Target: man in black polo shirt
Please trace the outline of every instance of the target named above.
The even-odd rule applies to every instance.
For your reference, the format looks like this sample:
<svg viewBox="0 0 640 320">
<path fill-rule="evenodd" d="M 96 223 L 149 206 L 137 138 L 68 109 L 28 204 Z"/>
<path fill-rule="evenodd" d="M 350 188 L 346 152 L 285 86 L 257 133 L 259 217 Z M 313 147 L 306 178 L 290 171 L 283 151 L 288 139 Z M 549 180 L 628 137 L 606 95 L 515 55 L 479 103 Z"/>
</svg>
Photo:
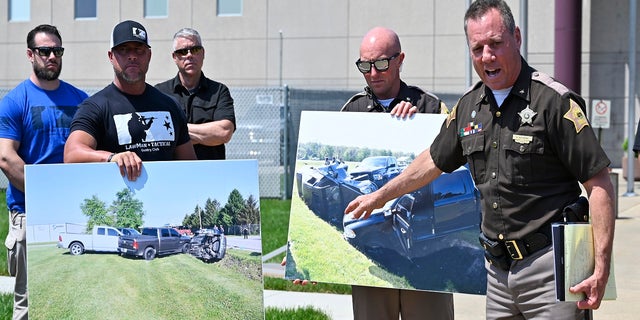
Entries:
<svg viewBox="0 0 640 320">
<path fill-rule="evenodd" d="M 172 56 L 178 68 L 178 73 L 176 77 L 156 85 L 159 90 L 177 99 L 185 112 L 188 123 L 188 129 L 198 160 L 220 160 L 225 159 L 225 143 L 229 142 L 236 128 L 233 101 L 228 88 L 223 84 L 212 80 L 204 76 L 202 69 L 205 52 L 200 35 L 196 30 L 189 28 L 183 28 L 174 35 L 173 44 L 174 49 Z"/>
</svg>

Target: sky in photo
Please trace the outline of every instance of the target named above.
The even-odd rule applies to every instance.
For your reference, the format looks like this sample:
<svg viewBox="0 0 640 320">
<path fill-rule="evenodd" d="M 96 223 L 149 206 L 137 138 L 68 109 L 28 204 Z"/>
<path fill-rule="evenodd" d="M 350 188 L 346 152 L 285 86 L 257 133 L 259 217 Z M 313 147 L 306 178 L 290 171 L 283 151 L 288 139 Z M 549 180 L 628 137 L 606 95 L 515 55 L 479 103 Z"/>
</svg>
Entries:
<svg viewBox="0 0 640 320">
<path fill-rule="evenodd" d="M 416 114 L 408 119 L 401 119 L 386 113 L 341 112 L 319 111 L 302 111 L 298 141 L 300 143 L 316 142 L 327 145 L 354 147 L 364 147 L 389 150 L 396 152 L 413 152 L 417 155 L 429 146 L 439 132 L 446 115 L 440 114 Z"/>
<path fill-rule="evenodd" d="M 223 207 L 232 190 L 237 188 L 245 200 L 251 195 L 259 201 L 258 167 L 257 160 L 244 160 L 202 161 L 173 161 L 143 162 L 143 174 L 134 183 L 121 176 L 116 163 L 51 164 L 27 165 L 25 169 L 27 225 L 63 224 L 65 223 L 86 224 L 88 217 L 83 215 L 80 207 L 85 199 L 91 199 L 94 194 L 109 207 L 116 198 L 116 193 L 126 188 L 133 190 L 134 198 L 144 202 L 144 226 L 161 226 L 167 224 L 180 225 L 185 215 L 193 213 L 196 204 L 203 208 L 207 199 L 218 200 Z"/>
</svg>

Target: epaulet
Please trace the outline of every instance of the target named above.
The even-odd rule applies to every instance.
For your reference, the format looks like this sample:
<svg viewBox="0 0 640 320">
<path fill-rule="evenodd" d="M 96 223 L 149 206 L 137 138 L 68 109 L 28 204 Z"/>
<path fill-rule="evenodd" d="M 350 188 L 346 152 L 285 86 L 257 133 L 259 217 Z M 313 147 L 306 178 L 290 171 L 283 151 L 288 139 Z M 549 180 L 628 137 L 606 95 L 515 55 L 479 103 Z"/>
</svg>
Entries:
<svg viewBox="0 0 640 320">
<path fill-rule="evenodd" d="M 442 101 L 440 101 L 440 113 L 443 114 L 449 114 L 450 112 L 450 111 L 447 107 L 445 103 Z"/>
<path fill-rule="evenodd" d="M 366 97 L 367 93 L 366 94 L 365 90 L 354 95 L 348 100 L 347 101 L 343 106 L 340 111 L 344 111 L 346 106 L 352 102 L 362 97 Z"/>
<path fill-rule="evenodd" d="M 532 80 L 539 82 L 551 88 L 555 91 L 562 96 L 570 92 L 570 91 L 566 86 L 552 78 L 552 77 L 545 73 L 537 71 L 532 72 Z"/>
<path fill-rule="evenodd" d="M 457 106 L 462 98 L 467 95 L 471 92 L 479 88 L 483 83 L 479 81 L 467 89 L 463 95 L 458 99 L 456 103 L 453 107 L 448 113 L 448 116 L 445 122 L 446 123 L 446 127 L 448 128 L 452 121 L 456 119 Z"/>
</svg>

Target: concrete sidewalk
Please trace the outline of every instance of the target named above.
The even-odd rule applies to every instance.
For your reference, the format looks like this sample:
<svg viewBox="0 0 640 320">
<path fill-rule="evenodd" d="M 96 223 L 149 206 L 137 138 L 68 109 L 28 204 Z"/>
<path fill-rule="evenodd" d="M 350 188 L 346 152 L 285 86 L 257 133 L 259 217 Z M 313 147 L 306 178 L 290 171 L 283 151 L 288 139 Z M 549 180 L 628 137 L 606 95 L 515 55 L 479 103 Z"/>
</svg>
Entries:
<svg viewBox="0 0 640 320">
<path fill-rule="evenodd" d="M 635 182 L 634 189 L 636 196 L 632 197 L 625 196 L 627 189 L 627 183 L 618 168 L 612 172 L 618 173 L 618 218 L 616 222 L 616 231 L 614 243 L 614 269 L 617 287 L 617 301 L 604 301 L 599 309 L 594 311 L 593 319 L 600 320 L 637 319 L 640 315 L 640 264 L 640 231 L 640 182 Z M 290 308 L 312 306 L 325 312 L 335 320 L 353 320 L 350 295 L 320 294 L 265 290 L 264 295 L 265 307 Z M 454 294 L 455 318 L 459 320 L 478 320 L 485 319 L 485 296 L 462 294 Z M 265 264 L 263 271 L 267 276 L 284 278 L 284 269 L 276 264 Z"/>
</svg>

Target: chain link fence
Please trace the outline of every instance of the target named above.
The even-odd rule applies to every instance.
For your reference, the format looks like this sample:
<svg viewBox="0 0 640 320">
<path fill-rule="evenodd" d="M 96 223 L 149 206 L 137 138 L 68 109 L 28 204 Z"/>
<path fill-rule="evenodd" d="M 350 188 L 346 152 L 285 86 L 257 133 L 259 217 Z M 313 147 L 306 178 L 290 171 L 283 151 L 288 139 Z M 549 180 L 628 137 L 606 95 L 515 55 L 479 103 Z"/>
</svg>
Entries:
<svg viewBox="0 0 640 320">
<path fill-rule="evenodd" d="M 229 88 L 234 101 L 234 107 L 236 119 L 236 129 L 231 140 L 226 146 L 226 159 L 258 159 L 260 196 L 268 198 L 281 198 L 286 194 L 285 185 L 285 164 L 284 149 L 288 145 L 285 137 L 285 105 L 286 99 L 285 88 L 275 87 L 277 88 Z"/>
</svg>

